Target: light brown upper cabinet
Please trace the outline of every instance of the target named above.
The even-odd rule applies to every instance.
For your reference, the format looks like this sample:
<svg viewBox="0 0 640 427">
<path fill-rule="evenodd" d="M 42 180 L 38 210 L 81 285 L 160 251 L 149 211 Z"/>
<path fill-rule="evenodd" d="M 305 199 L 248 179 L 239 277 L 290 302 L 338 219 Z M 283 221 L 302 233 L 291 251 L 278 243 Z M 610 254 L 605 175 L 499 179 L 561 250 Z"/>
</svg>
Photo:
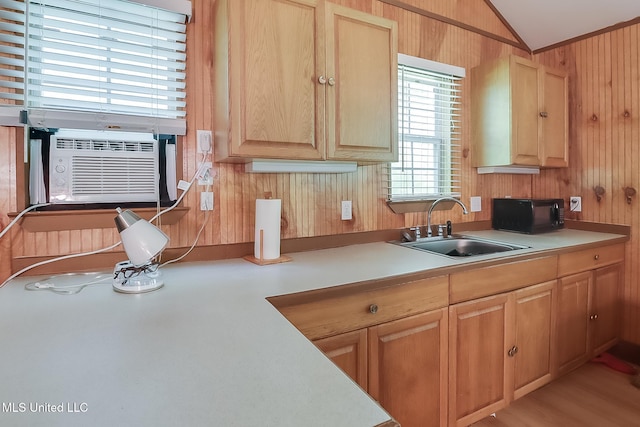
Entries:
<svg viewBox="0 0 640 427">
<path fill-rule="evenodd" d="M 364 162 L 383 162 L 397 160 L 397 26 L 396 22 L 319 0 L 217 0 L 214 6 L 214 15 L 215 161 L 242 161 L 253 158 L 311 160 L 348 160 Z"/>
<path fill-rule="evenodd" d="M 472 154 L 475 167 L 494 166 L 509 166 L 568 167 L 568 80 L 564 71 L 554 70 L 517 56 L 507 56 L 471 69 L 472 135 Z"/>
</svg>

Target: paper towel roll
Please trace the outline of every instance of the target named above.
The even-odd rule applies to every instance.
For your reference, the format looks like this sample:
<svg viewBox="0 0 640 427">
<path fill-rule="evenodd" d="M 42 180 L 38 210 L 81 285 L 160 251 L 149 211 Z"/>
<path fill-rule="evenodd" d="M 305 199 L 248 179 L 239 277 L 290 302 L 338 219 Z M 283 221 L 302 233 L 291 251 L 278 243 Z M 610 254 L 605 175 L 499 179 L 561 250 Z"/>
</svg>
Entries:
<svg viewBox="0 0 640 427">
<path fill-rule="evenodd" d="M 255 238 L 254 255 L 256 259 L 272 260 L 280 257 L 280 242 L 281 220 L 281 199 L 256 199 L 256 205 L 255 228 Z M 262 240 L 260 230 L 263 230 L 262 235 Z M 262 245 L 262 257 L 260 251 Z"/>
</svg>

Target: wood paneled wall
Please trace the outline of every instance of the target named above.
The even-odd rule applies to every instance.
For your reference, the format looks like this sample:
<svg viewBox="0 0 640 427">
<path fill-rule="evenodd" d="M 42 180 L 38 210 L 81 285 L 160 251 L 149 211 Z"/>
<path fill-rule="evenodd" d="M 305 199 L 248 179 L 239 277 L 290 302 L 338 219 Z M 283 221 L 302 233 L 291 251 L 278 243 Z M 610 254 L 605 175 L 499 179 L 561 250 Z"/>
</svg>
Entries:
<svg viewBox="0 0 640 427">
<path fill-rule="evenodd" d="M 571 123 L 570 168 L 566 170 L 552 172 L 534 181 L 533 190 L 534 195 L 544 196 L 561 193 L 566 199 L 571 196 L 582 196 L 583 212 L 568 215 L 574 219 L 630 225 L 632 229 L 631 241 L 627 244 L 624 293 L 623 340 L 640 344 L 640 239 L 637 231 L 640 226 L 640 193 L 627 203 L 623 187 L 630 187 L 640 190 L 640 25 L 634 25 L 587 39 L 537 55 L 536 59 L 541 63 L 566 69 L 570 76 L 570 101 Z M 593 189 L 598 185 L 606 189 L 603 198 L 598 202 Z"/>
<path fill-rule="evenodd" d="M 631 165 L 638 160 L 639 115 L 640 111 L 638 27 L 631 27 L 538 55 L 540 62 L 566 69 L 571 73 L 571 166 L 568 170 L 544 171 L 538 176 L 478 175 L 471 166 L 471 152 L 462 162 L 462 199 L 466 204 L 471 196 L 482 196 L 483 211 L 463 216 L 459 209 L 434 213 L 434 221 L 442 222 L 450 218 L 454 223 L 490 219 L 490 198 L 495 197 L 557 197 L 582 196 L 584 210 L 579 219 L 638 225 L 637 198 L 627 206 L 620 189 L 627 184 L 640 189 L 640 171 Z M 355 173 L 338 175 L 306 174 L 244 174 L 240 165 L 214 164 L 214 208 L 209 217 L 198 246 L 219 245 L 253 241 L 254 199 L 268 192 L 283 201 L 284 238 L 330 235 L 412 226 L 426 223 L 425 213 L 395 215 L 387 208 L 384 201 L 382 166 L 362 166 Z M 484 61 L 511 53 L 527 57 L 527 53 L 508 44 L 410 10 L 377 0 L 332 0 L 342 5 L 398 21 L 400 52 L 470 69 Z M 212 129 L 213 90 L 210 76 L 213 65 L 211 30 L 211 0 L 193 0 L 193 18 L 188 27 L 187 102 L 188 134 L 183 138 L 184 172 L 190 178 L 201 158 L 196 152 L 196 129 Z M 8 258 L 59 255 L 99 248 L 114 243 L 118 237 L 113 229 L 36 233 L 28 233 L 16 228 L 0 245 L 0 279 L 8 275 Z M 427 11 L 504 38 L 515 39 L 482 0 L 406 0 L 400 4 Z M 6 213 L 16 210 L 15 170 L 15 131 L 0 128 L 0 221 L 7 222 Z M 625 291 L 625 339 L 640 343 L 640 284 L 635 263 L 640 243 L 635 234 L 629 246 Z M 185 204 L 193 209 L 177 224 L 162 227 L 170 237 L 172 247 L 186 247 L 191 244 L 205 216 L 199 210 L 199 191 L 192 191 L 185 199 Z M 463 150 L 470 147 L 469 99 L 465 98 L 463 104 L 462 137 Z M 353 200 L 354 221 L 340 221 L 340 200 Z M 595 202 L 591 188 L 601 184 L 607 191 L 602 203 Z M 470 93 L 467 78 L 462 88 L 464 94 Z"/>
</svg>

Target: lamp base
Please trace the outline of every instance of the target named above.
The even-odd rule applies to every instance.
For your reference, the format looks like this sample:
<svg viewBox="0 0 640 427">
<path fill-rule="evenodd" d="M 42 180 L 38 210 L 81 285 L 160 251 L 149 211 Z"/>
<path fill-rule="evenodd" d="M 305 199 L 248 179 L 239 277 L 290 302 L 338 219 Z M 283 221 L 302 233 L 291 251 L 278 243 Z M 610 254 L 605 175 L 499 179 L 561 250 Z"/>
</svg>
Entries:
<svg viewBox="0 0 640 427">
<path fill-rule="evenodd" d="M 163 278 L 161 273 L 158 269 L 158 264 L 150 264 L 140 267 L 136 267 L 129 261 L 124 261 L 116 264 L 114 268 L 114 278 L 112 283 L 113 289 L 117 292 L 132 294 L 144 293 L 156 290 L 164 286 Z"/>
</svg>

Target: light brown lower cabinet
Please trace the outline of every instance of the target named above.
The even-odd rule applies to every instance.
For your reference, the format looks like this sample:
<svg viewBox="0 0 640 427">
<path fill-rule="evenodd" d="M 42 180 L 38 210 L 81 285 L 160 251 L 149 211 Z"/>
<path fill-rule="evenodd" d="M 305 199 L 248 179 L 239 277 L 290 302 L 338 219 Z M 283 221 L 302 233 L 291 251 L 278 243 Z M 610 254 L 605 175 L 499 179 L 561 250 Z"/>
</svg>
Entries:
<svg viewBox="0 0 640 427">
<path fill-rule="evenodd" d="M 594 278 L 591 297 L 590 330 L 591 344 L 590 342 L 591 356 L 595 356 L 602 353 L 610 348 L 617 343 L 620 332 L 622 301 L 622 280 L 623 274 L 622 270 L 623 264 L 617 264 L 611 266 L 598 269 L 594 272 Z"/>
<path fill-rule="evenodd" d="M 554 330 L 556 280 L 515 291 L 452 305 L 449 309 L 449 426 L 467 426 L 505 407 L 513 400 L 549 382 L 552 377 L 552 346 Z"/>
<path fill-rule="evenodd" d="M 563 374 L 578 367 L 593 357 L 607 350 L 616 343 L 619 335 L 620 320 L 622 273 L 622 263 L 559 278 L 558 330 L 557 343 L 557 366 L 558 374 Z"/>
<path fill-rule="evenodd" d="M 368 364 L 367 335 L 367 329 L 365 328 L 313 341 L 316 346 L 352 379 L 361 386 L 364 390 L 368 390 Z"/>
<path fill-rule="evenodd" d="M 447 399 L 448 329 L 447 308 L 425 313 L 379 325 L 369 328 L 369 394 L 375 399 L 404 427 L 447 426 Z"/>
<path fill-rule="evenodd" d="M 284 315 L 340 368 L 374 398 L 404 427 L 458 427 L 467 426 L 492 414 L 517 399 L 549 382 L 558 375 L 576 367 L 615 344 L 619 335 L 621 291 L 625 246 L 621 243 L 607 246 L 495 265 L 401 283 L 389 282 L 355 285 L 351 287 L 275 297 L 270 300 Z"/>
<path fill-rule="evenodd" d="M 397 421 L 404 427 L 443 427 L 447 425 L 447 337 L 448 333 L 447 320 L 447 309 L 443 308 L 370 327 L 314 341 L 317 346 L 339 367 L 367 391 Z"/>
</svg>

